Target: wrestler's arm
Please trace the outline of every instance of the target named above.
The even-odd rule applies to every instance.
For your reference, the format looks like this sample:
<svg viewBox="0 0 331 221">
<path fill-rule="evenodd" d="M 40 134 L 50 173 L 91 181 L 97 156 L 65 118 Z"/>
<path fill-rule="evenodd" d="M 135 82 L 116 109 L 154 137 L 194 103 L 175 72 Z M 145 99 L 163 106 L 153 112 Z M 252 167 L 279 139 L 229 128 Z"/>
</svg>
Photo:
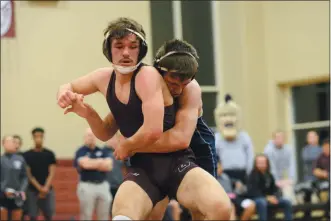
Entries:
<svg viewBox="0 0 331 221">
<path fill-rule="evenodd" d="M 162 134 L 163 130 L 164 110 L 164 102 L 162 89 L 161 84 L 162 77 L 154 67 L 145 66 L 137 75 L 135 81 L 135 86 L 137 94 L 142 102 L 142 111 L 144 118 L 143 124 L 134 135 L 126 139 L 119 145 L 123 148 L 128 150 L 132 150 L 132 148 L 141 148 L 150 145 L 158 140 Z"/>
<path fill-rule="evenodd" d="M 194 81 L 185 87 L 183 93 L 180 97 L 180 107 L 176 114 L 176 119 L 175 126 L 162 134 L 159 140 L 150 146 L 146 146 L 140 149 L 136 148 L 133 152 L 149 152 L 160 153 L 177 151 L 179 150 L 188 148 L 195 129 L 197 124 L 198 114 L 199 116 L 199 110 L 202 104 L 201 97 L 201 91 L 200 87 L 197 82 Z"/>
<path fill-rule="evenodd" d="M 68 90 L 79 94 L 88 95 L 96 92 L 100 90 L 100 82 L 104 81 L 107 77 L 111 74 L 112 70 L 111 68 L 99 68 L 79 78 L 72 81 L 72 82 L 61 85 L 58 91 L 57 96 L 57 100 L 59 97 L 59 95 Z"/>
<path fill-rule="evenodd" d="M 100 140 L 105 142 L 106 141 L 110 139 L 115 135 L 118 130 L 118 127 L 115 120 L 113 115 L 111 112 L 106 116 L 104 120 L 100 117 L 98 113 L 89 105 L 85 104 L 88 109 L 89 113 L 86 118 L 85 118 L 89 125 L 94 135 Z"/>
</svg>

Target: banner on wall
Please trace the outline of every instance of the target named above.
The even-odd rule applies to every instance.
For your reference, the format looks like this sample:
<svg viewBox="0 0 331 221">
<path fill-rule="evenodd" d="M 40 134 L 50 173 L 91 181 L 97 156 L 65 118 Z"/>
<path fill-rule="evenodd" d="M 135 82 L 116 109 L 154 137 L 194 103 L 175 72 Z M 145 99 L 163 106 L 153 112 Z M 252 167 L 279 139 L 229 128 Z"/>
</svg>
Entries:
<svg viewBox="0 0 331 221">
<path fill-rule="evenodd" d="M 15 36 L 15 29 L 14 2 L 12 1 L 5 1 L 1 0 L 1 38 L 14 38 Z"/>
</svg>

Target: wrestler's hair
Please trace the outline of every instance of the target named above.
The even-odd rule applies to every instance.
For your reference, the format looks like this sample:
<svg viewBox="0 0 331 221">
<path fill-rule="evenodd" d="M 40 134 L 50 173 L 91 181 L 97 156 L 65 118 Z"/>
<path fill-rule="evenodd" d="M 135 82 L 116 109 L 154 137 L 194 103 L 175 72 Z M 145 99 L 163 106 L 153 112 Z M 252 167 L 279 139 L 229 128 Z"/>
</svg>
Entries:
<svg viewBox="0 0 331 221">
<path fill-rule="evenodd" d="M 193 78 L 198 70 L 198 65 L 199 67 L 198 61 L 199 57 L 196 49 L 189 43 L 183 40 L 174 39 L 165 42 L 158 50 L 155 57 L 156 67 L 162 67 L 168 69 L 169 71 L 174 70 L 178 77 L 182 80 Z M 164 57 L 168 52 L 180 52 L 178 53 L 174 53 Z M 158 59 L 163 58 L 160 60 Z"/>
<path fill-rule="evenodd" d="M 130 34 L 132 34 L 133 33 L 126 29 L 130 29 L 141 34 L 144 39 L 146 38 L 145 32 L 140 24 L 134 20 L 130 18 L 125 17 L 122 17 L 110 22 L 107 27 L 104 31 L 104 36 L 105 38 L 108 34 L 111 41 L 115 39 L 121 39 Z M 136 38 L 140 41 L 142 39 L 138 38 Z"/>
</svg>

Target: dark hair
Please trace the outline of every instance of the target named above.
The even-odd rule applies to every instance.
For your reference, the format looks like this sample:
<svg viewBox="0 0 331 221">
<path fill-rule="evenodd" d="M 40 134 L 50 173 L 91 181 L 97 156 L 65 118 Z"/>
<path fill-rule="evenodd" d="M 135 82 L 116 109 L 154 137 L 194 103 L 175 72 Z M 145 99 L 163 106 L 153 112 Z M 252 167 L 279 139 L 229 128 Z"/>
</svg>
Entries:
<svg viewBox="0 0 331 221">
<path fill-rule="evenodd" d="M 141 25 L 133 19 L 125 17 L 121 17 L 109 23 L 107 27 L 104 31 L 104 36 L 109 35 L 109 39 L 121 39 L 126 36 L 133 33 L 126 29 L 127 28 L 139 33 L 140 34 L 142 35 L 145 40 L 146 36 L 144 29 L 143 31 L 143 29 L 142 25 Z M 139 39 L 140 41 L 140 38 L 136 38 Z"/>
<path fill-rule="evenodd" d="M 43 132 L 45 132 L 43 128 L 39 127 L 37 127 L 32 130 L 32 135 L 35 135 L 35 133 L 39 132 L 43 134 L 45 133 Z"/>
<path fill-rule="evenodd" d="M 260 153 L 261 154 L 257 154 L 255 157 L 253 167 L 253 171 L 255 172 L 259 172 L 258 167 L 257 169 L 256 161 L 258 157 L 265 157 L 267 161 L 267 168 L 266 172 L 269 173 L 270 173 L 270 162 L 268 156 L 264 154 Z"/>
<path fill-rule="evenodd" d="M 165 68 L 169 70 L 176 70 L 175 74 L 182 80 L 190 79 L 194 78 L 199 66 L 198 61 L 199 57 L 196 49 L 189 43 L 183 40 L 175 39 L 165 42 L 158 50 L 155 57 L 154 66 L 157 68 Z M 162 57 L 170 52 L 175 52 L 177 53 L 167 55 L 166 57 Z"/>
<path fill-rule="evenodd" d="M 18 135 L 17 134 L 13 135 L 14 140 L 15 139 L 17 139 L 21 142 L 19 143 L 22 143 L 22 138 Z"/>
<path fill-rule="evenodd" d="M 322 143 L 322 145 L 330 144 L 330 138 L 325 138 Z"/>
</svg>

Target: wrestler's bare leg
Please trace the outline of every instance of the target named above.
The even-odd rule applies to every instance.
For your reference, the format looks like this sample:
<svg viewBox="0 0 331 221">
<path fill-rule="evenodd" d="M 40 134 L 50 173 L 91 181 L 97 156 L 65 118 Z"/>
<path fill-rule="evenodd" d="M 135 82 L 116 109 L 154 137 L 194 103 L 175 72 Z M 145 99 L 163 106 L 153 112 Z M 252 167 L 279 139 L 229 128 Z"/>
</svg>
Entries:
<svg viewBox="0 0 331 221">
<path fill-rule="evenodd" d="M 157 203 L 152 210 L 148 217 L 148 220 L 162 220 L 164 216 L 166 210 L 169 203 L 169 199 L 170 198 L 166 197 L 165 198 Z"/>
<path fill-rule="evenodd" d="M 124 181 L 120 186 L 115 197 L 113 206 L 112 211 L 113 219 L 117 216 L 125 216 L 133 220 L 141 220 L 146 219 L 148 215 L 152 210 L 153 204 L 151 200 L 147 194 L 139 185 L 132 181 Z"/>
<path fill-rule="evenodd" d="M 217 181 L 214 177 L 204 170 L 198 167 L 196 167 L 187 172 L 182 181 L 178 189 L 177 194 L 177 199 L 180 204 L 187 208 L 194 213 L 198 211 L 204 216 L 205 220 L 229 220 L 230 218 L 232 209 L 230 200 L 223 188 Z"/>
</svg>

